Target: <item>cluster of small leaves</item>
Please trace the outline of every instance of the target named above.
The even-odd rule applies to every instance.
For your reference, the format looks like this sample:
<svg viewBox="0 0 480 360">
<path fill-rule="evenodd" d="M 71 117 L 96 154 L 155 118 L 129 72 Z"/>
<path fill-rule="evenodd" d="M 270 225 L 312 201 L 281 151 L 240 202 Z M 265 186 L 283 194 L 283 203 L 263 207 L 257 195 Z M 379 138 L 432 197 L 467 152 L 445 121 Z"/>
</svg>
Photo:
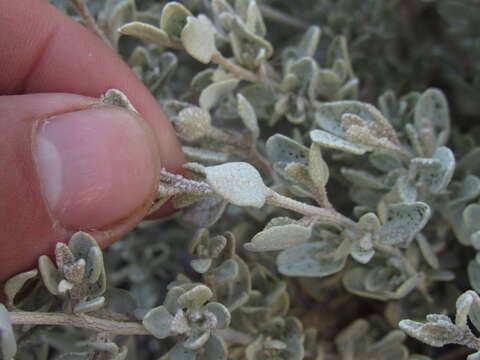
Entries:
<svg viewBox="0 0 480 360">
<path fill-rule="evenodd" d="M 179 211 L 172 219 L 144 224 L 105 252 L 105 261 L 95 241 L 85 233 L 76 234 L 67 245 L 57 244 L 54 263 L 47 256 L 40 257 L 38 269 L 17 275 L 6 284 L 7 307 L 0 306 L 0 359 L 22 358 L 45 360 L 55 354 L 67 359 L 116 359 L 139 358 L 218 360 L 430 359 L 407 350 L 404 332 L 434 346 L 453 343 L 479 350 L 478 340 L 467 324 L 467 318 L 477 328 L 478 295 L 470 290 L 458 298 L 455 323 L 445 315 L 429 315 L 427 324 L 403 319 L 448 312 L 466 286 L 465 272 L 472 288 L 480 292 L 480 254 L 473 258 L 465 249 L 480 251 L 480 173 L 478 131 L 464 132 L 465 115 L 478 116 L 478 41 L 475 30 L 479 27 L 478 0 L 411 1 L 207 0 L 162 1 L 146 0 L 50 0 L 89 27 L 122 56 L 164 108 L 175 127 L 189 161 L 184 166 L 186 177 L 163 169 L 153 212 L 168 201 Z M 110 89 L 101 100 L 136 111 L 120 90 Z M 50 316 L 43 324 L 57 325 L 53 337 L 32 321 L 36 313 Z M 416 347 L 434 358 L 440 353 Z M 443 91 L 431 86 L 446 88 L 453 115 Z M 442 23 L 442 32 L 428 31 Z"/>
</svg>

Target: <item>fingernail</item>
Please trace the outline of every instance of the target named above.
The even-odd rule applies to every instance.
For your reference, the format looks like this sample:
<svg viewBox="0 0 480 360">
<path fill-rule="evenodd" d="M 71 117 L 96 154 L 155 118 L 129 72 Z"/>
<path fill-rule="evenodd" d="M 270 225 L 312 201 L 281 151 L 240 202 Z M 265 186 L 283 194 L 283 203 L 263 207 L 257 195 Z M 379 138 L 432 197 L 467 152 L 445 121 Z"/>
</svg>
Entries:
<svg viewBox="0 0 480 360">
<path fill-rule="evenodd" d="M 34 156 L 44 196 L 52 217 L 67 229 L 88 229 L 103 228 L 122 220 L 143 206 L 153 194 L 158 166 L 155 156 L 156 146 L 147 126 L 140 117 L 126 110 L 111 106 L 99 106 L 93 108 L 59 115 L 42 122 L 36 130 L 36 143 L 34 147 Z"/>
</svg>

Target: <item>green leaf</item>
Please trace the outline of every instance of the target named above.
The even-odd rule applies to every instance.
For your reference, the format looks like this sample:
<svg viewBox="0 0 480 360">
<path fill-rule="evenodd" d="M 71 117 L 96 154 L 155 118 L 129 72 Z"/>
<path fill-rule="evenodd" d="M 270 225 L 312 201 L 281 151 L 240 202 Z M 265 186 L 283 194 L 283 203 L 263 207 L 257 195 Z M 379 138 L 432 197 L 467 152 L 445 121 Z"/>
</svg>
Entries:
<svg viewBox="0 0 480 360">
<path fill-rule="evenodd" d="M 164 7 L 162 11 L 160 22 L 160 27 L 171 37 L 178 39 L 181 37 L 182 30 L 187 23 L 187 19 L 189 16 L 193 16 L 191 12 L 181 4 L 175 1 L 167 3 Z"/>
<path fill-rule="evenodd" d="M 313 242 L 302 244 L 283 250 L 277 258 L 277 263 L 278 271 L 284 275 L 289 276 L 323 277 L 333 274 L 343 269 L 346 261 L 346 256 L 337 259 L 333 256 L 325 256 L 325 252 L 329 245 L 324 241 L 321 242 Z"/>
<path fill-rule="evenodd" d="M 186 349 L 193 350 L 197 350 L 201 348 L 208 340 L 210 336 L 211 332 L 211 331 L 198 328 L 193 328 L 188 337 L 183 343 L 183 344 Z"/>
<path fill-rule="evenodd" d="M 0 359 L 5 360 L 9 360 L 13 359 L 17 351 L 17 346 L 12 326 L 10 320 L 8 312 L 4 305 L 0 303 Z"/>
<path fill-rule="evenodd" d="M 173 316 L 169 312 L 165 306 L 160 306 L 150 310 L 144 317 L 142 321 L 143 326 L 154 336 L 159 339 L 163 339 L 169 336 L 171 331 L 171 324 L 173 320 Z"/>
<path fill-rule="evenodd" d="M 268 188 L 265 185 L 258 171 L 252 166 L 247 163 L 239 162 L 232 162 L 221 165 L 205 168 L 207 182 L 217 194 L 233 204 L 240 206 L 251 206 L 259 208 L 263 206 L 266 200 Z"/>
<path fill-rule="evenodd" d="M 311 235 L 311 228 L 296 224 L 288 224 L 284 225 L 270 227 L 256 234 L 249 243 L 244 244 L 244 246 L 247 250 L 257 252 L 282 250 L 296 245 L 308 241 Z"/>
<path fill-rule="evenodd" d="M 194 58 L 202 63 L 206 64 L 210 62 L 213 55 L 217 50 L 215 46 L 215 29 L 209 19 L 205 15 L 201 14 L 196 18 L 191 16 L 187 17 L 187 23 L 181 33 L 181 41 L 186 51 Z"/>
<path fill-rule="evenodd" d="M 136 21 L 125 24 L 117 30 L 122 34 L 136 37 L 146 42 L 155 43 L 167 46 L 171 43 L 167 33 L 163 30 L 155 26 L 137 21 Z"/>
</svg>

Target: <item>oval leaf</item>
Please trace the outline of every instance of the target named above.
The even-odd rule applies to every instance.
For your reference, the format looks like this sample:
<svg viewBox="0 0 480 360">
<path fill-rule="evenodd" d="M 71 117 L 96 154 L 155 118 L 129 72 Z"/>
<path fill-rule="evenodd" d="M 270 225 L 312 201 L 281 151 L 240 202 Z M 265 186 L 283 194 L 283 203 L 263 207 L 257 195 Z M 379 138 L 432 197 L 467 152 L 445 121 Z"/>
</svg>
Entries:
<svg viewBox="0 0 480 360">
<path fill-rule="evenodd" d="M 206 168 L 205 170 L 207 182 L 217 194 L 233 204 L 240 206 L 251 206 L 260 208 L 264 205 L 266 198 L 268 189 L 265 185 L 258 171 L 252 166 L 247 163 L 239 162 L 233 162 L 225 164 Z"/>
</svg>

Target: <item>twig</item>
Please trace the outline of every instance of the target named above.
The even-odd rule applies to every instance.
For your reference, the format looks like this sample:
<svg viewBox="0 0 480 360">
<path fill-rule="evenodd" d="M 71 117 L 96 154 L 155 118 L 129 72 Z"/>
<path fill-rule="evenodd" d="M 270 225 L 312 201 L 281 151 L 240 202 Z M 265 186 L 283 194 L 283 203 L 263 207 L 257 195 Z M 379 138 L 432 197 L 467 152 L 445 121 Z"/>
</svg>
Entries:
<svg viewBox="0 0 480 360">
<path fill-rule="evenodd" d="M 232 73 L 236 75 L 240 79 L 256 83 L 261 81 L 260 77 L 254 73 L 236 64 L 230 60 L 226 58 L 217 50 L 212 56 L 211 60 L 215 63 L 223 67 L 228 70 Z"/>
<path fill-rule="evenodd" d="M 268 188 L 267 203 L 273 206 L 279 207 L 291 210 L 304 215 L 326 220 L 345 227 L 352 228 L 356 226 L 356 223 L 350 219 L 332 209 L 327 209 L 318 207 L 303 203 L 275 192 L 275 191 Z"/>
<path fill-rule="evenodd" d="M 291 16 L 279 10 L 264 4 L 260 4 L 259 7 L 263 15 L 267 18 L 275 22 L 282 24 L 299 29 L 300 30 L 304 30 L 311 26 L 307 23 Z"/>
<path fill-rule="evenodd" d="M 87 315 L 80 315 L 61 313 L 33 312 L 24 312 L 14 311 L 9 313 L 10 320 L 13 325 L 58 325 L 79 327 L 97 332 L 107 332 L 116 335 L 148 335 L 149 333 L 140 323 L 134 322 L 122 322 L 98 318 Z"/>
<path fill-rule="evenodd" d="M 110 47 L 113 47 L 110 41 L 103 31 L 99 27 L 96 22 L 86 5 L 86 1 L 76 0 L 70 0 L 71 3 L 76 11 L 81 17 L 84 21 L 87 27 L 93 31 L 97 35 Z"/>
</svg>

